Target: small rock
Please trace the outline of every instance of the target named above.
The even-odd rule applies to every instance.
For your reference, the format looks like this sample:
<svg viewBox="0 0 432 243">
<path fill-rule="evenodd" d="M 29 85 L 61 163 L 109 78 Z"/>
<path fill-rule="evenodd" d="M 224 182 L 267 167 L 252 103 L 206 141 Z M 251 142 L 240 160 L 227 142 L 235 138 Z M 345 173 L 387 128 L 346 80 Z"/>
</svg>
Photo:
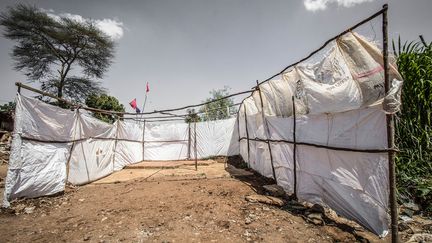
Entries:
<svg viewBox="0 0 432 243">
<path fill-rule="evenodd" d="M 308 221 L 309 221 L 314 224 L 317 225 L 322 225 L 323 223 L 322 214 L 318 213 L 310 213 L 307 217 Z"/>
<path fill-rule="evenodd" d="M 230 227 L 230 222 L 228 221 L 218 221 L 217 224 L 219 227 L 227 229 Z"/>
<path fill-rule="evenodd" d="M 31 206 L 33 207 L 26 207 L 24 210 L 25 213 L 30 214 L 34 212 L 35 208 L 35 206 Z"/>
<path fill-rule="evenodd" d="M 404 208 L 401 209 L 401 214 L 410 217 L 408 218 L 412 218 L 414 214 L 414 211 L 410 209 Z"/>
<path fill-rule="evenodd" d="M 82 198 L 77 201 L 81 202 L 84 202 L 86 200 Z"/>
<path fill-rule="evenodd" d="M 250 195 L 245 197 L 246 200 L 250 202 L 259 202 L 269 204 L 271 205 L 282 206 L 284 205 L 284 201 L 281 199 L 275 197 L 262 195 L 254 194 L 255 195 Z"/>
<path fill-rule="evenodd" d="M 246 217 L 245 222 L 245 224 L 248 224 L 252 223 L 252 219 L 248 217 Z"/>
<path fill-rule="evenodd" d="M 101 220 L 101 222 L 103 222 L 108 219 L 107 217 L 103 217 Z"/>
<path fill-rule="evenodd" d="M 414 220 L 410 217 L 405 215 L 400 215 L 399 217 L 400 221 L 401 219 L 402 221 L 408 223 L 406 222 L 411 222 Z"/>
<path fill-rule="evenodd" d="M 85 241 L 86 241 L 90 240 L 90 236 L 86 236 L 82 239 Z"/>
<path fill-rule="evenodd" d="M 418 234 L 414 234 L 407 242 L 407 243 L 422 242 L 432 242 L 432 234 L 424 233 L 420 233 Z"/>
<path fill-rule="evenodd" d="M 281 197 L 285 196 L 286 193 L 285 193 L 284 189 L 280 186 L 276 184 L 271 184 L 273 185 L 264 185 L 263 187 L 264 189 L 269 195 L 277 197 Z"/>
<path fill-rule="evenodd" d="M 398 230 L 401 232 L 408 231 L 406 230 L 411 230 L 411 229 L 407 223 L 403 222 L 399 222 L 398 225 Z"/>
<path fill-rule="evenodd" d="M 315 213 L 319 213 L 324 214 L 325 212 L 325 211 L 324 207 L 318 204 L 314 204 L 309 210 L 310 212 Z"/>
<path fill-rule="evenodd" d="M 404 207 L 402 208 L 409 209 L 415 212 L 419 211 L 419 206 L 417 204 L 413 203 L 405 203 L 401 206 Z"/>
</svg>

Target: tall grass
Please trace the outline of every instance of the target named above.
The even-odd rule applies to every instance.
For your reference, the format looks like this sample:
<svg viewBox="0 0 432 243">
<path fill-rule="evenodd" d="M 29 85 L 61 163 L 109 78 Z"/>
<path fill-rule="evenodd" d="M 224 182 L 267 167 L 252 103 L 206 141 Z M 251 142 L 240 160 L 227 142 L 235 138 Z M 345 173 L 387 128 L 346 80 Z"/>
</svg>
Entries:
<svg viewBox="0 0 432 243">
<path fill-rule="evenodd" d="M 432 99 L 431 95 L 432 85 L 432 43 L 428 44 L 424 41 L 405 43 L 402 45 L 399 38 L 397 45 L 393 42 L 393 49 L 396 57 L 399 71 L 404 79 L 404 83 L 402 91 L 402 103 L 401 112 L 397 114 L 395 126 L 396 143 L 400 151 L 397 156 L 396 161 L 398 194 L 400 202 L 413 201 L 419 204 L 427 215 L 432 216 L 432 132 L 431 119 Z"/>
</svg>

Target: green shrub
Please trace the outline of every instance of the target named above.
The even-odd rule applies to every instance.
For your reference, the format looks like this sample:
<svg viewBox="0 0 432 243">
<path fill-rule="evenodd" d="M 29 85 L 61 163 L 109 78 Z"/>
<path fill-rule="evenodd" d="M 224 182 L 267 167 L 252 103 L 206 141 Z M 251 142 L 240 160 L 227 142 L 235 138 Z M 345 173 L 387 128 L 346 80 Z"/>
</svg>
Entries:
<svg viewBox="0 0 432 243">
<path fill-rule="evenodd" d="M 399 37 L 397 48 L 394 42 L 393 47 L 397 60 L 398 69 L 404 79 L 402 94 L 402 103 L 401 112 L 397 114 L 395 126 L 395 135 L 396 143 L 400 151 L 397 156 L 396 161 L 398 194 L 400 202 L 409 201 L 413 201 L 420 204 L 425 213 L 431 215 L 432 211 L 432 136 L 431 117 L 432 99 L 431 95 L 432 85 L 432 45 L 424 42 L 412 42 L 401 45 Z"/>
</svg>

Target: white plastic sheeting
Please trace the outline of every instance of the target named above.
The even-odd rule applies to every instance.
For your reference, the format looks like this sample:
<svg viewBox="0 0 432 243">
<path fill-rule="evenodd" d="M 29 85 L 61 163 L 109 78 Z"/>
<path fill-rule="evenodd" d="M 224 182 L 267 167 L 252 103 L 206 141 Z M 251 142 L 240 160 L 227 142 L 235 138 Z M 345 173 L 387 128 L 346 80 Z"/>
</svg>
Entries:
<svg viewBox="0 0 432 243">
<path fill-rule="evenodd" d="M 193 124 L 177 123 L 141 123 L 118 121 L 111 126 L 78 111 L 73 112 L 49 105 L 37 100 L 17 95 L 16 121 L 9 167 L 5 190 L 5 205 L 11 199 L 19 197 L 33 197 L 52 194 L 63 190 L 66 180 L 74 184 L 84 184 L 110 174 L 128 165 L 144 160 L 180 160 L 195 156 L 202 158 L 219 155 L 241 155 L 250 167 L 266 177 L 273 177 L 273 168 L 277 183 L 290 194 L 296 192 L 299 199 L 330 206 L 339 214 L 356 221 L 376 234 L 383 236 L 387 234 L 389 221 L 388 208 L 388 166 L 386 120 L 385 113 L 395 113 L 399 109 L 402 80 L 394 64 L 390 63 L 390 76 L 392 87 L 388 94 L 384 94 L 384 80 L 383 59 L 379 48 L 355 33 L 347 33 L 335 41 L 326 55 L 320 62 L 312 64 L 301 63 L 282 74 L 280 80 L 271 80 L 260 85 L 258 89 L 242 102 L 237 118 Z M 293 144 L 294 121 L 296 126 L 296 151 Z M 297 117 L 293 120 L 293 98 Z M 297 175 L 297 187 L 294 189 L 294 173 Z M 193 151 L 196 136 L 197 151 Z M 294 161 L 298 169 L 294 172 Z"/>
<path fill-rule="evenodd" d="M 9 167 L 5 188 L 4 206 L 8 206 L 11 199 L 22 197 L 35 197 L 54 194 L 63 191 L 66 181 L 76 185 L 82 185 L 101 178 L 121 169 L 127 165 L 147 160 L 182 160 L 188 158 L 188 146 L 190 150 L 191 159 L 194 158 L 195 130 L 186 123 L 166 123 L 144 122 L 118 121 L 113 124 L 107 124 L 79 110 L 71 111 L 47 104 L 39 100 L 18 95 L 17 99 L 15 127 L 13 138 Z M 234 129 L 236 122 L 235 117 L 231 119 L 207 122 L 200 122 L 196 124 L 197 159 L 220 155 L 229 155 L 238 154 L 238 136 Z M 191 139 L 189 144 L 189 130 Z"/>
<path fill-rule="evenodd" d="M 383 58 L 380 50 L 372 43 L 355 33 L 347 33 L 333 42 L 325 56 L 319 62 L 311 64 L 305 63 L 298 64 L 281 75 L 282 80 L 271 80 L 260 85 L 259 89 L 243 101 L 239 113 L 240 153 L 249 166 L 264 176 L 273 177 L 272 166 L 274 169 L 277 183 L 283 187 L 290 194 L 296 191 L 299 200 L 326 205 L 334 209 L 338 213 L 357 222 L 377 234 L 383 236 L 387 234 L 389 221 L 388 208 L 388 167 L 386 113 L 394 113 L 399 109 L 402 80 L 394 64 L 390 63 L 390 80 L 393 80 L 391 89 L 387 95 L 384 91 L 384 79 Z M 296 110 L 296 161 L 297 189 L 294 188 L 294 139 L 293 96 Z M 267 142 L 269 138 L 273 165 L 270 159 L 270 153 Z"/>
</svg>

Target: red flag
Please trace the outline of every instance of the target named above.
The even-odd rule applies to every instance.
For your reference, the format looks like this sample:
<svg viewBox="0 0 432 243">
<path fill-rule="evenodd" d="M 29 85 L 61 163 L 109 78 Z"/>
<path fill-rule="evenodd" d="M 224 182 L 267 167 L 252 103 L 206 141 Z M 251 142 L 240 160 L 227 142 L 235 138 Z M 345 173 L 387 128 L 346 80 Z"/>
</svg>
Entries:
<svg viewBox="0 0 432 243">
<path fill-rule="evenodd" d="M 147 81 L 146 88 L 146 92 L 147 94 L 150 90 L 149 87 L 149 83 Z"/>
<path fill-rule="evenodd" d="M 134 99 L 129 103 L 132 108 L 136 110 L 137 107 L 136 98 Z"/>
</svg>

